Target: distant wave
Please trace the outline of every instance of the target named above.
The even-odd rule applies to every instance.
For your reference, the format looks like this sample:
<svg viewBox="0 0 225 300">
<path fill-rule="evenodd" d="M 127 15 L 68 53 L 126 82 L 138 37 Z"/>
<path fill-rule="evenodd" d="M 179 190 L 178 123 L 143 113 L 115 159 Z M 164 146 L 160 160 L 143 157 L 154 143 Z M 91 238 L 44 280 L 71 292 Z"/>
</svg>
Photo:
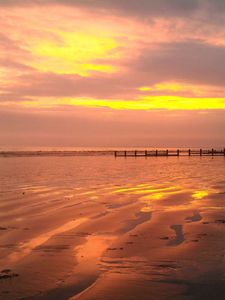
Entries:
<svg viewBox="0 0 225 300">
<path fill-rule="evenodd" d="M 168 150 L 171 152 L 177 152 L 177 148 L 147 148 L 149 147 L 144 148 L 140 148 L 136 147 L 138 148 L 115 148 L 93 149 L 73 149 L 69 150 L 63 149 L 57 149 L 51 150 L 53 149 L 37 150 L 16 150 L 0 149 L 0 157 L 37 157 L 56 156 L 60 157 L 71 156 L 113 156 L 116 150 L 119 153 L 126 151 L 127 151 L 127 154 L 131 153 L 131 154 L 135 152 L 136 149 L 139 154 L 143 154 L 146 150 L 151 152 L 151 150 L 153 154 L 156 150 L 164 152 Z M 179 152 L 182 156 L 182 152 L 187 154 L 188 148 L 179 148 Z M 199 149 L 195 148 L 191 148 L 192 153 L 196 150 L 199 154 Z M 221 153 L 225 153 L 223 149 L 218 149 L 220 150 L 215 150 Z M 203 150 L 206 151 L 212 151 L 210 150 Z"/>
<path fill-rule="evenodd" d="M 25 157 L 50 156 L 63 156 L 61 157 L 68 156 L 99 156 L 112 155 L 114 154 L 114 150 L 98 151 L 66 151 L 62 150 L 64 151 L 0 151 L 0 157 Z"/>
</svg>

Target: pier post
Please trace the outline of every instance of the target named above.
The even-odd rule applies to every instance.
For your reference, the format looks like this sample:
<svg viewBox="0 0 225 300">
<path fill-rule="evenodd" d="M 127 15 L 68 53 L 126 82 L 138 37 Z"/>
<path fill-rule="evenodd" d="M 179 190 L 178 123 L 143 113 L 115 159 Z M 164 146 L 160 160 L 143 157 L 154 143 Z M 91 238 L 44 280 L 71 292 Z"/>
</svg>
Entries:
<svg viewBox="0 0 225 300">
<path fill-rule="evenodd" d="M 200 156 L 202 156 L 202 149 L 200 149 Z"/>
<path fill-rule="evenodd" d="M 124 151 L 124 155 L 126 158 L 127 154 L 127 151 Z"/>
<path fill-rule="evenodd" d="M 214 156 L 214 149 L 212 149 L 212 156 Z"/>
<path fill-rule="evenodd" d="M 166 156 L 170 155 L 169 154 L 168 148 L 166 151 Z"/>
<path fill-rule="evenodd" d="M 158 156 L 158 150 L 156 150 L 156 156 Z"/>
<path fill-rule="evenodd" d="M 188 150 L 188 155 L 191 156 L 191 149 Z"/>
<path fill-rule="evenodd" d="M 137 155 L 137 151 L 135 149 L 134 155 L 135 153 L 135 158 Z"/>
<path fill-rule="evenodd" d="M 181 155 L 180 154 L 180 150 L 178 148 L 177 150 L 177 156 Z"/>
<path fill-rule="evenodd" d="M 115 157 L 117 157 L 117 151 L 115 151 L 114 154 Z"/>
<path fill-rule="evenodd" d="M 147 150 L 145 150 L 145 156 L 147 156 Z M 224 150 L 225 151 L 225 149 Z M 225 152 L 224 152 L 225 153 Z M 225 155 L 225 154 L 224 154 Z"/>
</svg>

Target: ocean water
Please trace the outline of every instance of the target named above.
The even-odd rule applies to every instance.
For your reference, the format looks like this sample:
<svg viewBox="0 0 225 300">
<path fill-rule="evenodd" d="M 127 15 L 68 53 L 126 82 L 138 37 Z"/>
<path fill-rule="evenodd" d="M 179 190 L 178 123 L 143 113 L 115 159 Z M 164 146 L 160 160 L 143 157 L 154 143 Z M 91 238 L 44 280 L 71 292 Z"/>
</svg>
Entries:
<svg viewBox="0 0 225 300">
<path fill-rule="evenodd" d="M 224 245 L 225 229 L 225 157 L 162 157 L 116 158 L 111 155 L 58 157 L 53 156 L 47 157 L 0 157 L 0 299 L 6 300 L 23 299 L 172 299 L 225 299 L 225 249 Z"/>
</svg>

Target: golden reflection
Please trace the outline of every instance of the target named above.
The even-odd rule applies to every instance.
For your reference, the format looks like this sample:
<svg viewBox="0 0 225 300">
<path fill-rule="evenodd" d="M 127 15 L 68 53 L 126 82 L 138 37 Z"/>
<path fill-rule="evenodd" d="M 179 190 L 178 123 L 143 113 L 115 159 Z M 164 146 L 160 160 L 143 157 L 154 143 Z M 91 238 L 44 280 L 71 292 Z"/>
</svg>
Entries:
<svg viewBox="0 0 225 300">
<path fill-rule="evenodd" d="M 139 194 L 137 195 L 146 194 L 158 194 L 172 192 L 177 192 L 177 187 L 175 186 L 170 186 L 172 187 L 151 188 L 146 189 L 142 189 L 135 191 L 134 190 L 134 194 Z"/>
<path fill-rule="evenodd" d="M 149 184 L 138 184 L 137 187 L 147 187 L 145 186 L 149 187 Z"/>
<path fill-rule="evenodd" d="M 75 220 L 74 220 L 67 223 L 57 228 L 46 233 L 44 233 L 38 236 L 23 244 L 19 247 L 19 251 L 13 252 L 15 253 L 10 254 L 8 258 L 5 259 L 7 265 L 8 261 L 10 263 L 14 263 L 20 260 L 26 256 L 29 255 L 32 250 L 45 243 L 46 242 L 52 237 L 58 234 L 74 229 L 80 225 L 88 220 L 88 218 L 80 218 Z"/>
<path fill-rule="evenodd" d="M 141 187 L 143 186 L 139 185 L 136 187 L 132 187 L 124 188 L 120 188 L 113 191 L 113 193 L 130 192 L 135 191 L 139 190 L 137 191 L 141 190 Z M 150 187 L 152 186 L 147 186 Z"/>
<path fill-rule="evenodd" d="M 137 185 L 136 187 L 120 188 L 113 191 L 113 193 L 121 193 L 126 192 L 134 194 L 143 194 L 154 193 L 158 193 L 166 191 L 177 190 L 177 188 L 176 186 L 166 187 L 160 187 L 156 188 L 150 185 Z"/>
<path fill-rule="evenodd" d="M 150 212 L 152 212 L 152 207 L 150 206 L 144 206 L 146 207 L 142 207 L 140 211 L 145 213 Z"/>
<path fill-rule="evenodd" d="M 207 196 L 208 195 L 208 191 L 202 190 L 198 190 L 200 191 L 197 191 L 192 194 L 192 198 L 197 199 L 195 200 L 201 199 Z"/>
<path fill-rule="evenodd" d="M 97 263 L 101 258 L 105 250 L 109 247 L 112 242 L 116 237 L 114 236 L 94 235 L 92 236 L 88 236 L 85 243 L 76 247 L 75 248 L 76 261 L 78 262 L 78 266 L 76 266 L 76 271 L 80 270 L 79 271 L 79 273 L 89 273 L 94 270 L 98 268 Z"/>
<path fill-rule="evenodd" d="M 159 193 L 154 193 L 154 192 L 141 197 L 140 199 L 143 200 L 149 200 L 153 199 L 154 200 L 158 200 L 166 196 L 178 194 L 182 191 L 179 190 L 165 190 Z"/>
<path fill-rule="evenodd" d="M 162 198 L 165 194 L 161 193 L 157 193 L 155 194 L 154 194 L 150 197 L 154 200 L 158 200 Z M 167 196 L 167 193 L 166 194 Z"/>
<path fill-rule="evenodd" d="M 101 256 L 101 255 L 107 248 L 110 244 L 115 238 L 114 236 L 94 235 L 96 236 L 88 236 L 86 239 L 86 240 L 85 244 L 77 246 L 75 249 L 76 253 L 76 258 L 78 262 L 82 262 L 84 259 L 87 260 L 93 260 L 93 259 Z"/>
<path fill-rule="evenodd" d="M 96 193 L 96 191 L 89 191 L 81 193 L 78 195 L 84 195 L 85 196 L 92 195 Z"/>
<path fill-rule="evenodd" d="M 176 186 L 154 186 L 147 184 L 139 184 L 137 185 L 132 187 L 128 186 L 130 187 L 119 188 L 113 191 L 112 190 L 112 194 L 122 193 L 139 196 L 138 199 L 140 202 L 144 204 L 144 208 L 143 206 L 140 211 L 143 212 L 151 212 L 152 210 L 152 205 L 154 201 L 160 200 L 169 196 L 174 195 L 181 193 L 181 189 Z"/>
<path fill-rule="evenodd" d="M 139 198 L 140 201 L 145 204 L 149 204 L 153 201 L 157 200 L 161 200 L 161 199 L 171 195 L 179 194 L 181 192 L 177 190 L 175 191 L 166 191 L 159 193 L 155 193 L 154 195 L 154 193 L 143 196 Z"/>
<path fill-rule="evenodd" d="M 90 199 L 93 200 L 98 200 L 99 198 L 99 196 L 91 196 Z"/>
</svg>

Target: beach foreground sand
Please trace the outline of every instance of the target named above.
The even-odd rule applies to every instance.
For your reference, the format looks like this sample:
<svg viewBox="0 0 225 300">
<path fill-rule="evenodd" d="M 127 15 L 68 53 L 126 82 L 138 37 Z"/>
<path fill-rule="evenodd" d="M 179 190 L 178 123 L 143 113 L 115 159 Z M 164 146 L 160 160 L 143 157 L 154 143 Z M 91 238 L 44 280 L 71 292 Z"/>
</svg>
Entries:
<svg viewBox="0 0 225 300">
<path fill-rule="evenodd" d="M 0 158 L 0 180 L 1 184 L 0 197 L 0 300 L 25 299 L 78 300 L 172 299 L 208 299 L 225 300 L 225 186 L 224 157 L 201 157 L 161 158 L 133 158 L 91 157 L 19 157 Z"/>
</svg>

